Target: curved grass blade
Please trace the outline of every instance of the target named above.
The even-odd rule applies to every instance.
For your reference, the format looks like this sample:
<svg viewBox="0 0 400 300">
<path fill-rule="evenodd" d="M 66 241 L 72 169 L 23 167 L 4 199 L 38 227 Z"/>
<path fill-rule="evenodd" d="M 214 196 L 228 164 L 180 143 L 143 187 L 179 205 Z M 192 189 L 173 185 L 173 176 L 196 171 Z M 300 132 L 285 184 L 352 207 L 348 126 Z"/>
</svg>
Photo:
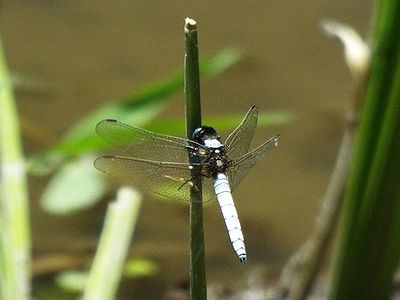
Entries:
<svg viewBox="0 0 400 300">
<path fill-rule="evenodd" d="M 67 132 L 58 144 L 34 157 L 30 161 L 30 170 L 38 173 L 47 171 L 53 167 L 59 164 L 68 157 L 90 153 L 108 148 L 109 146 L 100 139 L 96 134 L 93 129 L 100 120 L 107 118 L 113 118 L 121 121 L 130 123 L 134 120 L 135 125 L 142 126 L 149 122 L 158 114 L 163 110 L 165 104 L 175 92 L 183 90 L 183 72 L 181 71 L 165 79 L 138 90 L 127 96 L 100 108 L 81 121 Z M 217 75 L 238 61 L 240 57 L 240 53 L 233 49 L 225 49 L 201 64 L 200 69 L 200 74 L 204 77 L 209 77 Z"/>
</svg>

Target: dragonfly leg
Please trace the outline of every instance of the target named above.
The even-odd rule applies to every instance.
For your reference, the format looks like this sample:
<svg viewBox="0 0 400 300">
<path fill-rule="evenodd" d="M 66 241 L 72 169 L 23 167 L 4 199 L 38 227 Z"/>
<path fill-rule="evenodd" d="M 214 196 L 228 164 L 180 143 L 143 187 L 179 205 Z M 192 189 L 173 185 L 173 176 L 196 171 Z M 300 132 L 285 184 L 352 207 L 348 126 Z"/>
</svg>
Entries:
<svg viewBox="0 0 400 300">
<path fill-rule="evenodd" d="M 191 177 L 183 183 L 178 189 L 179 190 L 183 187 L 190 182 L 192 182 L 192 177 Z"/>
</svg>

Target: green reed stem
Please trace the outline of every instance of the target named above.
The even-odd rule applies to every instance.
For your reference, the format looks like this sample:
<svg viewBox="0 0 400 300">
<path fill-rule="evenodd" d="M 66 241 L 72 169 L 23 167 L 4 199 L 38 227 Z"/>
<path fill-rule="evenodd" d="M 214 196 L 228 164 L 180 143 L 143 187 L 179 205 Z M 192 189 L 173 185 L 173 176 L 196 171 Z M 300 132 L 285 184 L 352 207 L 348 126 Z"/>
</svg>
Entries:
<svg viewBox="0 0 400 300">
<path fill-rule="evenodd" d="M 127 254 L 130 246 L 130 242 L 134 231 L 141 203 L 141 195 L 134 190 L 126 187 L 119 189 L 116 201 L 109 204 L 107 211 L 104 225 L 96 254 L 89 275 L 83 297 L 83 300 L 109 300 L 116 299 L 116 294 L 123 272 Z"/>
<path fill-rule="evenodd" d="M 0 161 L 1 171 L 0 178 L 1 182 L 0 191 L 0 291 L 1 299 L 12 299 L 25 300 L 30 298 L 30 263 L 31 259 L 30 254 L 31 243 L 29 227 L 29 206 L 28 198 L 27 181 L 25 169 L 25 162 L 21 142 L 21 137 L 15 100 L 12 90 L 12 86 L 6 63 L 5 55 L 0 40 Z"/>
<path fill-rule="evenodd" d="M 400 156 L 398 156 L 400 127 L 400 44 L 400 2 L 396 0 L 382 0 L 377 2 L 375 15 L 371 67 L 366 88 L 366 94 L 361 115 L 356 147 L 348 186 L 345 197 L 345 204 L 341 229 L 341 244 L 335 263 L 335 271 L 330 299 L 382 299 L 389 298 L 393 272 L 399 258 L 400 250 L 400 233 L 397 226 L 399 212 L 398 197 L 400 190 Z"/>
<path fill-rule="evenodd" d="M 201 179 L 198 175 L 193 178 L 194 182 L 194 186 L 191 190 L 190 215 L 190 299 L 207 299 L 205 261 L 204 229 L 203 226 L 203 211 L 201 187 Z M 195 21 L 186 17 L 184 30 L 185 34 L 185 55 L 184 76 L 186 100 L 186 135 L 188 139 L 192 139 L 192 134 L 195 129 L 201 126 L 200 80 L 199 75 L 198 41 L 197 38 L 197 26 Z"/>
</svg>

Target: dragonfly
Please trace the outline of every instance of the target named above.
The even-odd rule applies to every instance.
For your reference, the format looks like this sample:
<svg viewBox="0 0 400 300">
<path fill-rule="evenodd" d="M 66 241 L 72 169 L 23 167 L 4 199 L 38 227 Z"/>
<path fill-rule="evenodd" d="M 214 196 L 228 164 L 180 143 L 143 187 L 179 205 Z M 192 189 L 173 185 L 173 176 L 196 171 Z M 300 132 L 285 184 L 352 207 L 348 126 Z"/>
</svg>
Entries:
<svg viewBox="0 0 400 300">
<path fill-rule="evenodd" d="M 277 146 L 281 136 L 277 134 L 249 152 L 249 148 L 257 125 L 258 115 L 258 110 L 256 106 L 252 106 L 236 129 L 229 135 L 223 144 L 214 127 L 204 126 L 195 129 L 192 135 L 192 139 L 188 139 L 155 133 L 136 126 L 126 124 L 113 119 L 107 119 L 97 123 L 96 130 L 97 134 L 110 144 L 116 146 L 126 145 L 122 155 L 114 156 L 107 155 L 95 159 L 94 166 L 99 170 L 106 174 L 134 181 L 137 178 L 141 178 L 145 187 L 160 195 L 170 198 L 190 201 L 193 189 L 201 192 L 203 201 L 207 201 L 214 198 L 218 201 L 233 248 L 242 263 L 247 262 L 247 257 L 243 234 L 235 205 L 231 194 L 254 165 L 272 149 Z"/>
</svg>

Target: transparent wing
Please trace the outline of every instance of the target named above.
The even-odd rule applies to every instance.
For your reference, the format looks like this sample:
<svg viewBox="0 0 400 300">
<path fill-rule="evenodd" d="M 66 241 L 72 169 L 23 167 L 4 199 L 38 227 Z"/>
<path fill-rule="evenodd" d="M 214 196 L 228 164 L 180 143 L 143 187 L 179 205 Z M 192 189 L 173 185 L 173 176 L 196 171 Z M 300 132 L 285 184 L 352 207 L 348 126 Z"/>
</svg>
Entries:
<svg viewBox="0 0 400 300">
<path fill-rule="evenodd" d="M 248 152 L 251 141 L 254 135 L 254 132 L 257 125 L 258 111 L 256 106 L 252 106 L 249 110 L 240 124 L 228 137 L 225 142 L 226 152 L 231 159 L 235 159 L 240 157 Z"/>
<path fill-rule="evenodd" d="M 143 159 L 119 156 L 104 156 L 96 159 L 94 165 L 97 169 L 106 174 L 122 178 L 132 183 L 135 183 L 155 193 L 168 198 L 189 201 L 190 199 L 190 190 L 193 185 L 191 178 L 191 170 L 188 163 L 161 162 Z M 209 186 L 209 178 L 203 177 L 203 201 L 208 201 L 214 196 Z"/>
<path fill-rule="evenodd" d="M 106 141 L 112 145 L 117 146 L 127 146 L 123 152 L 124 156 L 132 156 L 149 160 L 184 163 L 188 161 L 188 152 L 185 146 L 192 146 L 198 148 L 204 148 L 203 146 L 192 141 L 181 138 L 159 134 L 134 126 L 128 125 L 112 119 L 107 119 L 98 123 L 96 127 L 96 132 Z"/>
<path fill-rule="evenodd" d="M 208 178 L 204 176 L 202 176 L 202 196 L 203 202 L 207 202 L 213 199 L 216 199 L 216 195 L 215 195 L 213 182 L 212 178 Z"/>
<path fill-rule="evenodd" d="M 252 167 L 272 149 L 277 146 L 280 139 L 280 135 L 277 135 L 262 144 L 258 147 L 235 160 L 231 161 L 227 173 L 232 191 L 237 187 L 244 177 L 245 177 Z"/>
</svg>

